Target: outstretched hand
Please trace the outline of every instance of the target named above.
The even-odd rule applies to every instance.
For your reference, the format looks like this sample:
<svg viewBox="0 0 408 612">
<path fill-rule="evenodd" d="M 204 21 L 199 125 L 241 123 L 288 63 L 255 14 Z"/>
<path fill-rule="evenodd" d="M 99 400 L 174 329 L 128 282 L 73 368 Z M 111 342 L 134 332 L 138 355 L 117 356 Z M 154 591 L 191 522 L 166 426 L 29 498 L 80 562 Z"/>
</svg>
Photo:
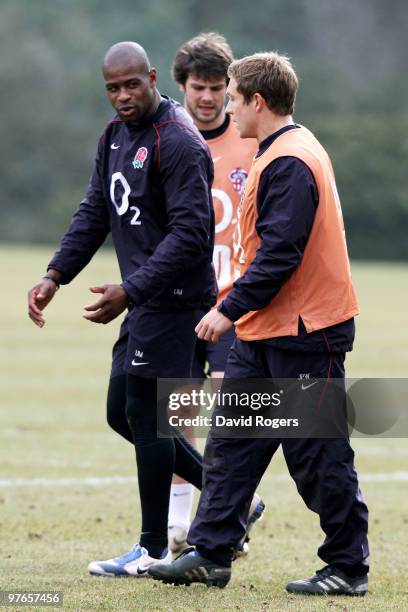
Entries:
<svg viewBox="0 0 408 612">
<path fill-rule="evenodd" d="M 28 314 L 30 318 L 38 327 L 42 328 L 46 322 L 42 311 L 49 303 L 53 298 L 57 290 L 57 284 L 50 279 L 42 278 L 28 293 Z"/>
<path fill-rule="evenodd" d="M 233 326 L 233 322 L 216 309 L 213 309 L 206 314 L 201 320 L 196 327 L 195 330 L 199 339 L 210 341 L 214 343 L 218 342 L 220 336 Z"/>
<path fill-rule="evenodd" d="M 129 297 L 125 289 L 119 285 L 110 284 L 96 287 L 91 287 L 90 290 L 93 293 L 102 294 L 98 300 L 92 304 L 84 306 L 85 310 L 90 312 L 93 314 L 84 314 L 83 317 L 92 322 L 106 324 L 110 322 L 125 310 L 129 302 Z"/>
</svg>

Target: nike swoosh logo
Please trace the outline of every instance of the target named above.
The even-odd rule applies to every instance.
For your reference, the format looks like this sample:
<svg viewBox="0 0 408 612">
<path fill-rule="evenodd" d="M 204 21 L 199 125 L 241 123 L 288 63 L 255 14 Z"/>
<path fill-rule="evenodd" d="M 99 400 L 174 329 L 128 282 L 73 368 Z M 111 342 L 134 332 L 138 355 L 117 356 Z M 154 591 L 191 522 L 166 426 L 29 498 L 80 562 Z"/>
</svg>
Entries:
<svg viewBox="0 0 408 612">
<path fill-rule="evenodd" d="M 302 382 L 301 388 L 302 390 L 306 390 L 319 382 L 319 380 L 317 380 L 313 382 L 310 384 L 305 386 Z"/>
<path fill-rule="evenodd" d="M 142 575 L 146 574 L 149 568 L 141 569 L 139 566 L 137 569 L 137 573 L 138 575 Z"/>
<path fill-rule="evenodd" d="M 223 157 L 219 156 L 217 157 L 212 159 L 213 163 L 215 163 Z"/>
<path fill-rule="evenodd" d="M 133 359 L 131 365 L 135 366 L 146 365 L 150 363 L 151 362 L 135 362 Z"/>
<path fill-rule="evenodd" d="M 120 148 L 120 145 L 115 145 L 115 143 L 112 143 L 111 145 L 111 149 L 115 150 Z"/>
</svg>

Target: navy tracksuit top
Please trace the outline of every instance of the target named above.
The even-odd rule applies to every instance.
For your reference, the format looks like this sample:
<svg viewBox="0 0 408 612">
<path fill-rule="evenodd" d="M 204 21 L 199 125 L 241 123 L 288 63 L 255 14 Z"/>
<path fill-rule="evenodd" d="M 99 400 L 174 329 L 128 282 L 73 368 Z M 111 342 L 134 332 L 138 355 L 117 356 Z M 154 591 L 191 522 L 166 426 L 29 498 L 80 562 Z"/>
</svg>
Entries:
<svg viewBox="0 0 408 612">
<path fill-rule="evenodd" d="M 154 307 L 172 310 L 213 305 L 216 297 L 216 284 L 212 261 L 214 233 L 214 216 L 211 197 L 211 186 L 213 178 L 213 165 L 207 145 L 180 104 L 169 98 L 163 98 L 156 112 L 139 124 L 125 123 L 117 116 L 106 126 L 99 143 L 95 163 L 86 196 L 73 216 L 71 223 L 48 267 L 61 271 L 63 284 L 69 283 L 87 264 L 111 231 L 124 286 L 134 305 L 149 304 Z"/>
</svg>

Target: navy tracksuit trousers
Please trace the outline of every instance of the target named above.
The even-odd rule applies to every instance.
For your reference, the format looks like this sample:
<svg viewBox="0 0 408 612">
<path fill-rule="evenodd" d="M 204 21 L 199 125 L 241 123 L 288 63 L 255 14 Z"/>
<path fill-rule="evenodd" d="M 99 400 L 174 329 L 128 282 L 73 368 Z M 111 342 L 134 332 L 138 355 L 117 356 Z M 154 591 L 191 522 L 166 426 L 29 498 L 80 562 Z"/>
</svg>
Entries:
<svg viewBox="0 0 408 612">
<path fill-rule="evenodd" d="M 231 565 L 233 549 L 244 535 L 249 508 L 254 493 L 275 452 L 281 444 L 289 472 L 296 484 L 298 490 L 308 508 L 319 514 L 321 527 L 327 536 L 318 550 L 319 557 L 328 564 L 333 565 L 354 576 L 368 573 L 368 543 L 367 539 L 368 511 L 359 488 L 358 480 L 354 465 L 354 453 L 347 438 L 285 438 L 222 438 L 209 434 L 204 455 L 203 487 L 196 516 L 189 531 L 188 541 L 196 546 L 200 554 L 224 566 Z M 305 375 L 309 378 L 326 378 L 329 384 L 331 378 L 344 378 L 344 353 L 316 353 L 281 350 L 261 342 L 245 342 L 237 339 L 230 352 L 225 373 L 226 378 L 298 378 Z"/>
</svg>

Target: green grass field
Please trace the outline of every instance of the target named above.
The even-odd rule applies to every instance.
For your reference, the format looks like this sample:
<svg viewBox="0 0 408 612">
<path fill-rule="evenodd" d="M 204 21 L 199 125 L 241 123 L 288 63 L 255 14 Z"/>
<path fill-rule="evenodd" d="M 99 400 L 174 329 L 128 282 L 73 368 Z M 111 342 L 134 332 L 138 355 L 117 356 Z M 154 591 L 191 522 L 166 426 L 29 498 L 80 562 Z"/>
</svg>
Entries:
<svg viewBox="0 0 408 612">
<path fill-rule="evenodd" d="M 395 480 L 395 472 L 408 472 L 408 445 L 406 439 L 354 439 L 358 469 L 365 477 L 361 484 L 370 509 L 371 571 L 370 593 L 362 600 L 347 598 L 313 598 L 289 596 L 284 589 L 287 580 L 307 576 L 323 564 L 314 554 L 322 538 L 317 516 L 306 510 L 290 479 L 280 478 L 287 473 L 281 454 L 274 459 L 259 489 L 268 506 L 263 521 L 254 529 L 250 558 L 235 563 L 232 581 L 225 590 L 209 589 L 201 585 L 175 588 L 143 579 L 100 579 L 87 576 L 87 562 L 99 558 L 107 558 L 129 549 L 138 535 L 137 484 L 129 479 L 135 475 L 133 449 L 105 425 L 105 400 L 111 347 L 119 325 L 98 326 L 81 319 L 82 306 L 91 301 L 88 286 L 118 280 L 118 272 L 113 254 L 103 251 L 70 287 L 63 287 L 47 310 L 47 325 L 40 331 L 27 318 L 26 293 L 43 272 L 52 250 L 3 246 L 0 250 L 3 266 L 3 303 L 1 323 L 0 492 L 0 589 L 63 590 L 66 610 L 181 610 L 192 611 L 269 610 L 408 610 L 407 562 L 408 522 L 408 480 Z M 358 320 L 356 347 L 348 361 L 349 377 L 406 377 L 408 369 L 407 280 L 408 265 L 356 264 L 352 267 L 362 312 Z M 86 478 L 104 478 L 122 476 L 130 481 L 104 484 Z M 379 482 L 371 478 L 383 474 Z"/>
</svg>

